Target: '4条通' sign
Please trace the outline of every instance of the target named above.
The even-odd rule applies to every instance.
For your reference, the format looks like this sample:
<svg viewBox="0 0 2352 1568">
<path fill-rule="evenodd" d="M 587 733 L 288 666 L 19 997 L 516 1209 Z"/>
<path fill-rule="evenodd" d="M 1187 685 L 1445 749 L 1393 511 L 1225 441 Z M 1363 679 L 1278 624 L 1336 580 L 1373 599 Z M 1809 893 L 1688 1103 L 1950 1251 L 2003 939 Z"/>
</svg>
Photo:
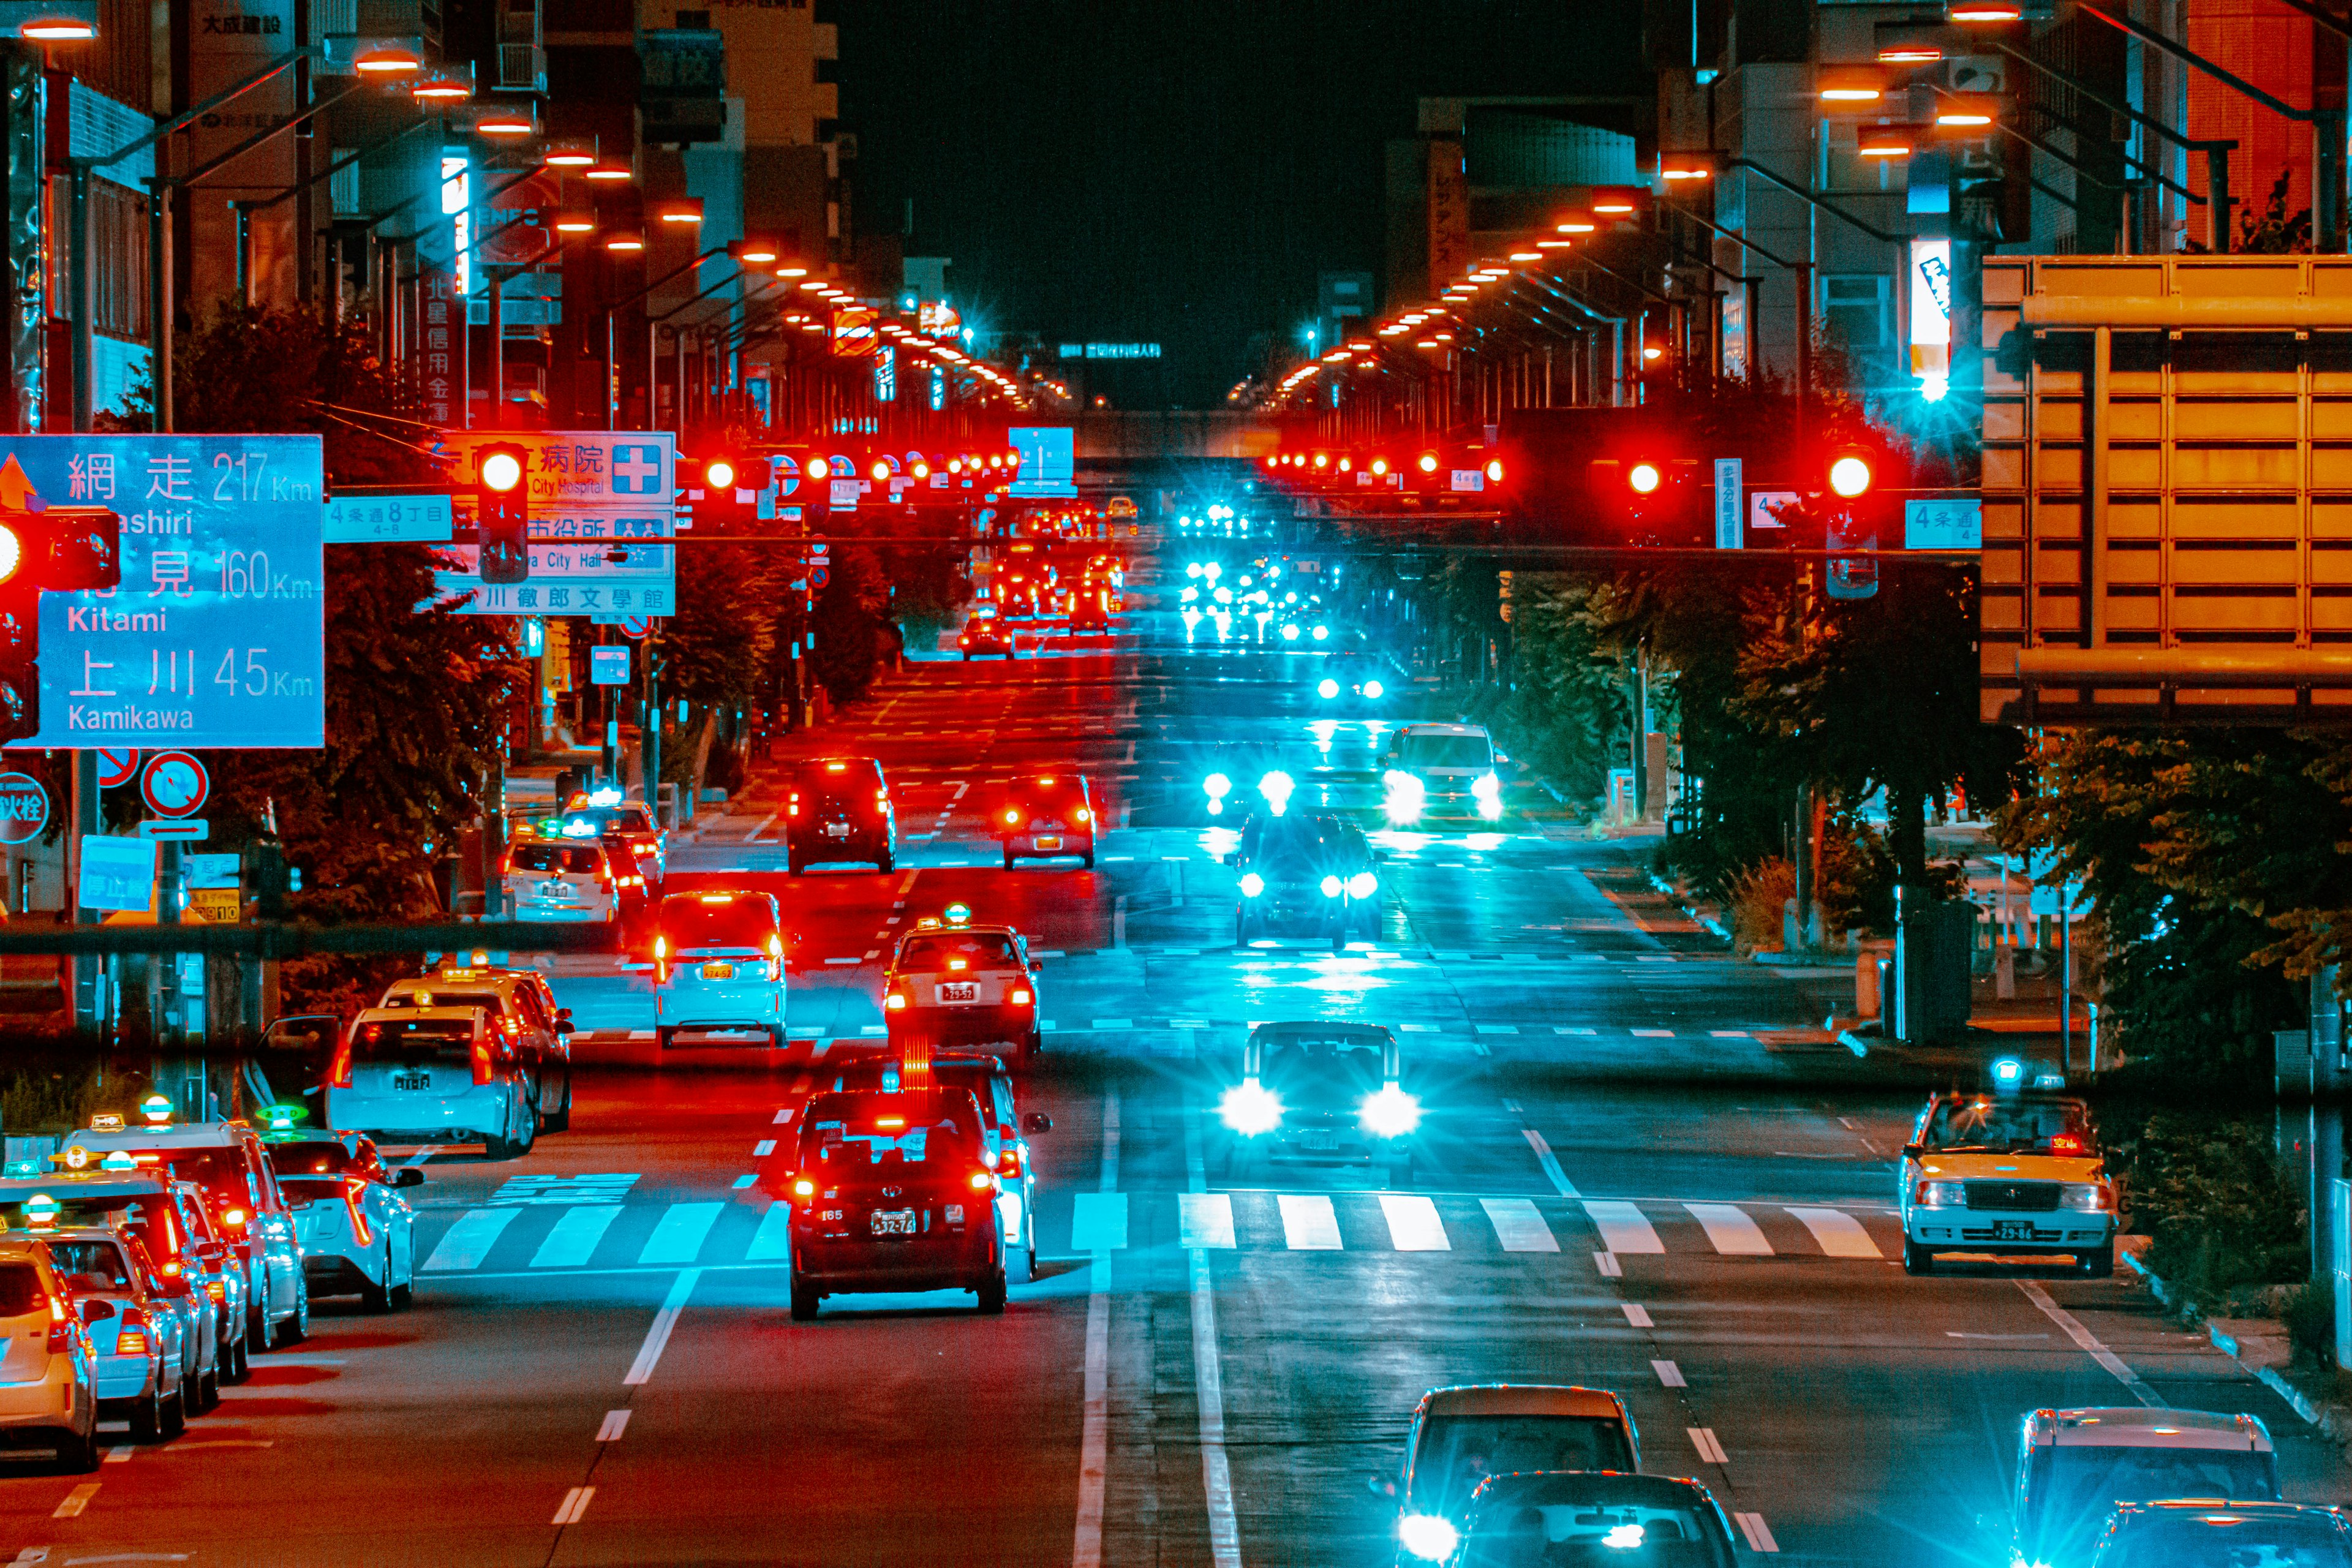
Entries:
<svg viewBox="0 0 2352 1568">
<path fill-rule="evenodd" d="M 28 747 L 90 750 L 157 742 L 194 748 L 316 748 L 323 745 L 322 448 L 319 436 L 0 436 L 0 471 L 16 462 L 27 480 L 26 505 L 103 506 L 121 515 L 121 578 L 118 588 L 41 595 L 40 730 Z"/>
</svg>

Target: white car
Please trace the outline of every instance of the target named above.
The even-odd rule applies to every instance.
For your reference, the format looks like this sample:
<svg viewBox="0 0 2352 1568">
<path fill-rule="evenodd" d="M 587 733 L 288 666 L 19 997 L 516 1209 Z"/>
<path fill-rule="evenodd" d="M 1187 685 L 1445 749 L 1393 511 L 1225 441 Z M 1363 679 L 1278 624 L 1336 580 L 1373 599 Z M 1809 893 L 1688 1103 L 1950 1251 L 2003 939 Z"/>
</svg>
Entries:
<svg viewBox="0 0 2352 1568">
<path fill-rule="evenodd" d="M 709 889 L 667 897 L 659 904 L 654 942 L 656 1041 L 666 1050 L 678 1036 L 758 1032 L 762 1045 L 781 1049 L 786 1038 L 786 939 L 774 895 L 747 890 Z"/>
<path fill-rule="evenodd" d="M 1429 722 L 1406 724 L 1398 731 L 1383 758 L 1384 813 L 1391 826 L 1402 827 L 1426 821 L 1446 819 L 1495 823 L 1502 817 L 1501 783 L 1496 766 L 1498 758 L 1487 731 L 1475 725 Z"/>
<path fill-rule="evenodd" d="M 327 1073 L 323 1120 L 327 1125 L 398 1142 L 481 1143 L 491 1159 L 515 1158 L 534 1146 L 540 1121 L 536 1089 L 520 1052 L 481 1007 L 371 1008 L 359 1015 L 339 1047 Z"/>
<path fill-rule="evenodd" d="M 2047 1568 L 2088 1568 L 2108 1521 L 2117 1504 L 2187 1497 L 2272 1501 L 2281 1498 L 2274 1445 L 2263 1423 L 2255 1415 L 2137 1406 L 2034 1410 L 2025 1417 L 2021 1429 L 2012 1509 L 2013 1561 Z"/>
<path fill-rule="evenodd" d="M 43 1243 L 16 1236 L 0 1240 L 0 1442 L 54 1450 L 60 1470 L 81 1475 L 97 1468 L 100 1457 L 96 1430 L 98 1414 L 93 1347 L 87 1329 L 68 1309 L 69 1295 Z"/>
<path fill-rule="evenodd" d="M 627 889 L 643 882 L 634 865 L 618 868 L 604 845 L 594 838 L 573 842 L 534 840 L 517 843 L 507 856 L 501 892 L 516 921 L 609 923 L 621 916 Z"/>
<path fill-rule="evenodd" d="M 484 1008 L 494 1026 L 512 1041 L 530 1079 L 542 1131 L 558 1132 L 569 1130 L 572 1093 L 570 1037 L 573 1031 L 570 1009 L 559 1006 L 544 976 L 537 971 L 478 964 L 444 965 L 429 973 L 392 982 L 379 1000 L 379 1008 Z"/>
<path fill-rule="evenodd" d="M 1931 1096 L 1902 1152 L 1897 1196 L 1906 1237 L 1905 1268 L 1913 1275 L 1932 1273 L 1938 1253 L 2071 1258 L 2084 1275 L 2100 1279 L 2113 1274 L 2118 1198 L 2083 1101 L 2061 1095 L 2008 1092 L 1990 1094 L 1946 1093 Z"/>
<path fill-rule="evenodd" d="M 73 1297 L 93 1344 L 100 1418 L 128 1420 L 133 1441 L 152 1442 L 180 1435 L 186 1427 L 194 1373 L 203 1359 L 210 1313 L 200 1316 L 184 1296 L 176 1302 L 151 1291 L 152 1268 L 138 1243 L 104 1226 L 35 1228 Z"/>
<path fill-rule="evenodd" d="M 287 1130 L 264 1134 L 270 1159 L 293 1215 L 312 1296 L 357 1294 L 369 1312 L 405 1309 L 413 1300 L 415 1272 L 415 1209 L 397 1189 L 423 1184 L 425 1172 L 414 1166 L 384 1167 L 373 1140 L 362 1133 Z"/>
</svg>

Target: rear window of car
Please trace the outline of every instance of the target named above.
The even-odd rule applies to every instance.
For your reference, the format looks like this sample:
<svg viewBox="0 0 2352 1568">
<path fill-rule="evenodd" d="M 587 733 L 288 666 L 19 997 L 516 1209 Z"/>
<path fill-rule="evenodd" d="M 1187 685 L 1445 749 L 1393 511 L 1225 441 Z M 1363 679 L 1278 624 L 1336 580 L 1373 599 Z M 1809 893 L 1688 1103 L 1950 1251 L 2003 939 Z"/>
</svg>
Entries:
<svg viewBox="0 0 2352 1568">
<path fill-rule="evenodd" d="M 918 936 L 908 939 L 899 959 L 902 967 L 945 970 L 950 967 L 950 960 L 961 958 L 968 967 L 1011 964 L 1018 962 L 1011 938 L 1000 934 L 967 932 L 954 935 Z"/>
<path fill-rule="evenodd" d="M 111 1242 L 52 1240 L 47 1243 L 53 1267 L 68 1279 L 68 1287 L 77 1291 L 127 1290 L 131 1282 L 129 1262 L 121 1248 Z"/>
<path fill-rule="evenodd" d="M 280 1178 L 336 1175 L 356 1165 L 341 1142 L 321 1142 L 268 1145 L 268 1154 L 273 1168 Z"/>
<path fill-rule="evenodd" d="M 388 1061 L 468 1060 L 476 1026 L 471 1018 L 438 1019 L 372 1020 L 360 1025 L 354 1031 L 352 1052 L 354 1060 Z"/>
<path fill-rule="evenodd" d="M 517 846 L 511 854 L 514 869 L 576 875 L 597 875 L 604 868 L 602 848 L 581 846 L 565 846 L 551 844 L 527 844 Z"/>
<path fill-rule="evenodd" d="M 885 1096 L 877 1094 L 829 1097 L 812 1105 L 802 1142 L 802 1168 L 859 1171 L 976 1160 L 982 1143 L 976 1110 L 968 1097 Z"/>
<path fill-rule="evenodd" d="M 682 953 L 715 948 L 749 949 L 763 952 L 780 933 L 775 910 L 767 896 L 739 896 L 725 903 L 708 902 L 697 895 L 677 895 L 662 900 L 658 929 L 674 952 Z"/>
<path fill-rule="evenodd" d="M 164 1200 L 125 1195 L 110 1198 L 82 1198 L 61 1205 L 54 1222 L 58 1228 L 91 1227 L 125 1229 L 139 1239 L 152 1258 L 168 1259 L 180 1256 L 179 1228 L 173 1224 L 174 1209 Z M 0 1205 L 0 1216 L 10 1230 L 20 1230 L 26 1225 L 21 1201 Z M 247 1205 L 252 1202 L 241 1182 L 232 1192 L 224 1194 L 224 1200 Z M 62 1259 L 55 1264 L 61 1274 L 73 1271 Z M 225 1151 L 177 1151 L 179 1154 L 234 1152 Z"/>
<path fill-rule="evenodd" d="M 799 773 L 798 783 L 803 789 L 819 792 L 870 791 L 880 788 L 882 778 L 878 762 L 858 759 L 837 759 L 805 764 Z"/>
<path fill-rule="evenodd" d="M 380 1005 L 385 1009 L 423 1008 L 481 1008 L 494 1015 L 506 1011 L 503 998 L 498 993 L 477 990 L 451 991 L 415 989 L 399 989 L 389 993 Z"/>
<path fill-rule="evenodd" d="M 1081 802 L 1084 793 L 1081 784 L 1076 778 L 1058 778 L 1049 783 L 1035 780 L 1017 781 L 1008 788 L 1008 800 L 1034 809 L 1065 805 L 1076 805 Z"/>
<path fill-rule="evenodd" d="M 46 1310 L 47 1297 L 37 1268 L 28 1261 L 0 1261 L 0 1317 L 17 1318 Z"/>
</svg>

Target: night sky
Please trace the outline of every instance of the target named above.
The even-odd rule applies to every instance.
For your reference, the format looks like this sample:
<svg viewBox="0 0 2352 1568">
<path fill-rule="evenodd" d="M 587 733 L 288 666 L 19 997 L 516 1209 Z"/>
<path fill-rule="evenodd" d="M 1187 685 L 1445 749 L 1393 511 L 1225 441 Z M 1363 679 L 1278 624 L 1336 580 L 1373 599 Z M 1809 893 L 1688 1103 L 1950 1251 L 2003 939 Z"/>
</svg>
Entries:
<svg viewBox="0 0 2352 1568">
<path fill-rule="evenodd" d="M 1161 342 L 1163 378 L 1129 383 L 1125 403 L 1213 406 L 1248 367 L 1253 336 L 1302 325 L 1313 312 L 1319 270 L 1383 270 L 1383 142 L 1414 132 L 1416 97 L 1622 93 L 1640 89 L 1639 0 L 840 0 L 842 126 L 860 142 L 853 174 L 856 226 L 895 231 L 914 200 L 912 254 L 949 255 L 956 302 L 985 323 L 1070 339 Z"/>
</svg>

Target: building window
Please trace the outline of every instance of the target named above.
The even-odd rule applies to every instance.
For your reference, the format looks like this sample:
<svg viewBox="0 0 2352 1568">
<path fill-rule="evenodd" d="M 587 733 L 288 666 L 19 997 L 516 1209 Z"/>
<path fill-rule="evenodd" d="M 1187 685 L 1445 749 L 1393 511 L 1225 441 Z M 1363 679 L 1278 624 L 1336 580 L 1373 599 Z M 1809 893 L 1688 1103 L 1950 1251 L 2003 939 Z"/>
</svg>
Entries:
<svg viewBox="0 0 2352 1568">
<path fill-rule="evenodd" d="M 95 332 L 142 342 L 150 336 L 146 200 L 141 193 L 100 176 L 89 180 L 89 226 L 92 253 L 91 288 Z M 71 204 L 69 181 L 59 176 L 48 180 L 51 231 L 61 241 L 49 247 L 50 296 L 56 314 L 70 318 L 72 276 L 63 238 L 69 231 Z"/>
<path fill-rule="evenodd" d="M 1885 350 L 1893 342 L 1890 277 L 1881 274 L 1864 275 L 1829 275 L 1822 277 L 1821 307 L 1826 331 L 1851 351 Z"/>
</svg>

